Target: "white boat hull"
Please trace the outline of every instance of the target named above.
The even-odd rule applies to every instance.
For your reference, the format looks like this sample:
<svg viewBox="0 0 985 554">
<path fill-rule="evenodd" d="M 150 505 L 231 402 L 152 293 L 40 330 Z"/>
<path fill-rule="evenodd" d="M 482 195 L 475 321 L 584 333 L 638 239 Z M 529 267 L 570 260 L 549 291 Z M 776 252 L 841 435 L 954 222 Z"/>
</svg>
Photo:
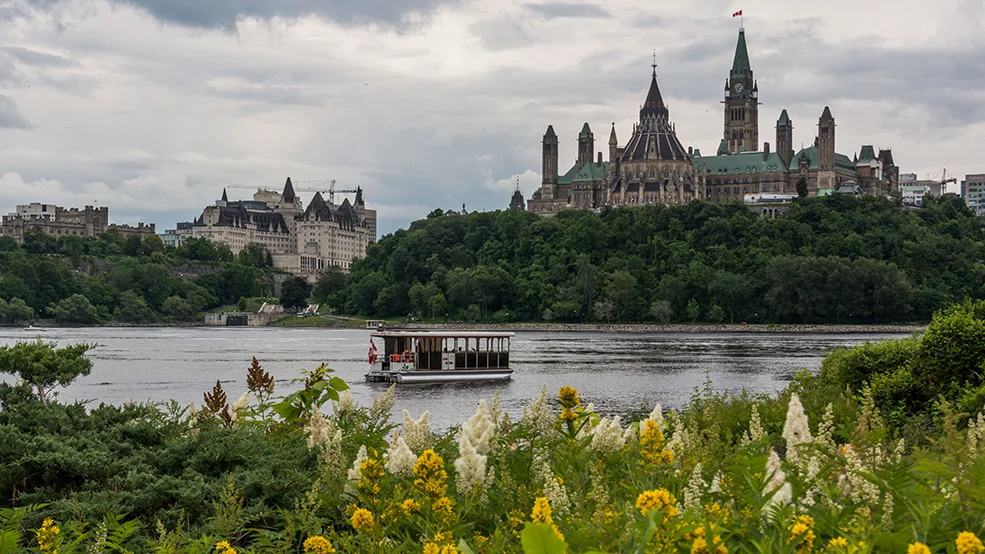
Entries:
<svg viewBox="0 0 985 554">
<path fill-rule="evenodd" d="M 366 373 L 366 380 L 373 382 L 395 382 L 401 384 L 429 384 L 463 382 L 494 382 L 511 380 L 513 369 L 492 369 L 490 370 L 431 370 L 387 372 L 381 371 Z"/>
</svg>

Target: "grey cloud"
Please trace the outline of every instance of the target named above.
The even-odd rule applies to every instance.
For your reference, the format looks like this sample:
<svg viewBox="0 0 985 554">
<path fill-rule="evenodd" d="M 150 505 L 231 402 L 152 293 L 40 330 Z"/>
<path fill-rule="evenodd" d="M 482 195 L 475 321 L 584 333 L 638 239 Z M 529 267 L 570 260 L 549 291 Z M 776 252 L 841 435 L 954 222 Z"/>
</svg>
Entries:
<svg viewBox="0 0 985 554">
<path fill-rule="evenodd" d="M 19 110 L 15 101 L 11 98 L 5 95 L 0 94 L 0 128 L 31 129 L 35 127 L 27 120 Z"/>
<path fill-rule="evenodd" d="M 454 3 L 460 0 L 109 0 L 116 4 L 133 6 L 145 11 L 159 21 L 188 27 L 234 29 L 239 18 L 255 18 L 266 20 L 279 17 L 291 19 L 309 16 L 316 16 L 347 24 L 356 24 L 374 22 L 390 24 L 400 24 L 406 15 L 414 12 L 429 13 L 440 5 Z M 32 4 L 45 10 L 55 5 L 72 0 L 27 0 Z"/>
<path fill-rule="evenodd" d="M 320 105 L 325 101 L 322 96 L 302 86 L 286 85 L 252 85 L 248 86 L 223 87 L 209 86 L 209 91 L 219 96 L 257 102 L 265 104 L 307 106 L 315 106 Z"/>
<path fill-rule="evenodd" d="M 555 3 L 532 3 L 524 5 L 526 8 L 548 18 L 608 18 L 612 17 L 611 13 L 600 5 L 587 3 L 563 2 Z"/>
<path fill-rule="evenodd" d="M 20 46 L 9 45 L 7 46 L 0 46 L 0 52 L 3 52 L 12 57 L 29 66 L 42 67 L 70 67 L 78 64 L 74 61 L 61 56 L 38 51 Z"/>
<path fill-rule="evenodd" d="M 508 14 L 487 19 L 474 23 L 470 27 L 470 31 L 478 37 L 482 43 L 488 50 L 497 51 L 520 48 L 532 44 L 532 40 Z"/>
</svg>

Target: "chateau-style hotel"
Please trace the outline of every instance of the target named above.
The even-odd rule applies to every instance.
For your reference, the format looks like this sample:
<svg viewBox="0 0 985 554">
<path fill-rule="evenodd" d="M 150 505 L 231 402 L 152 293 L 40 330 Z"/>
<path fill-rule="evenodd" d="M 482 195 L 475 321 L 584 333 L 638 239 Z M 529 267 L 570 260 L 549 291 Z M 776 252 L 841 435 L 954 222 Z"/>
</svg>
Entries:
<svg viewBox="0 0 985 554">
<path fill-rule="evenodd" d="M 759 88 L 749 59 L 744 29 L 740 29 L 731 69 L 725 81 L 722 139 L 714 155 L 703 155 L 700 150 L 682 145 L 661 94 L 654 65 L 649 89 L 628 142 L 620 146 L 615 126 L 610 131 L 608 143 L 608 161 L 603 161 L 602 151 L 595 156 L 595 137 L 588 123 L 584 124 L 578 136 L 578 155 L 575 164 L 562 173 L 558 156 L 559 137 L 549 125 L 542 141 L 542 184 L 527 203 L 527 210 L 543 212 L 569 208 L 651 204 L 681 204 L 697 198 L 721 202 L 742 201 L 745 195 L 759 193 L 796 194 L 798 181 L 806 180 L 810 196 L 847 192 L 858 194 L 888 194 L 899 189 L 899 172 L 890 149 L 876 149 L 871 145 L 861 145 L 853 159 L 836 151 L 836 120 L 828 106 L 820 110 L 816 133 L 809 147 L 794 150 L 793 123 L 784 109 L 777 114 L 774 143 L 760 142 L 759 123 Z"/>
</svg>

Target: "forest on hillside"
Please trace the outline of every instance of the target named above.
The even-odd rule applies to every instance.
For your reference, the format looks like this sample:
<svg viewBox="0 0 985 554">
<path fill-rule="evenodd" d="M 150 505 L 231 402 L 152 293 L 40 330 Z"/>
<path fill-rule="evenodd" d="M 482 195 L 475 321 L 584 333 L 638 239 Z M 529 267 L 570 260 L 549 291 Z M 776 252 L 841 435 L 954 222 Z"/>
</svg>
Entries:
<svg viewBox="0 0 985 554">
<path fill-rule="evenodd" d="M 257 245 L 251 245 L 234 257 L 226 245 L 194 238 L 177 248 L 166 248 L 158 235 L 126 238 L 111 230 L 93 239 L 73 235 L 55 237 L 40 231 L 26 232 L 24 243 L 19 246 L 11 237 L 0 237 L 0 323 L 13 324 L 29 322 L 39 318 L 50 318 L 64 324 L 89 325 L 112 321 L 130 323 L 175 322 L 201 320 L 200 311 L 239 302 L 243 298 L 272 294 L 270 254 Z"/>
<path fill-rule="evenodd" d="M 925 321 L 937 310 L 964 298 L 985 299 L 985 229 L 960 198 L 929 199 L 923 210 L 904 210 L 898 201 L 880 197 L 838 195 L 798 200 L 790 211 L 775 219 L 763 219 L 740 204 L 723 205 L 700 201 L 680 206 L 652 206 L 591 211 L 567 210 L 546 216 L 513 210 L 444 216 L 439 210 L 371 246 L 366 258 L 355 263 L 349 276 L 327 273 L 314 289 L 315 298 L 344 312 L 372 316 L 429 318 L 471 321 L 649 322 L 871 323 Z"/>
</svg>

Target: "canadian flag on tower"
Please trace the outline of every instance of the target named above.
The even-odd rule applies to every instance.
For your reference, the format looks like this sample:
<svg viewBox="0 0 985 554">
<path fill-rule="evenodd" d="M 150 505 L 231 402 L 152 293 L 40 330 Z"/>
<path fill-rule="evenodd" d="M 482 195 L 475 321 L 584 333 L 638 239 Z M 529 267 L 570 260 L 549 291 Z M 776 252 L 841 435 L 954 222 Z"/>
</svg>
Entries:
<svg viewBox="0 0 985 554">
<path fill-rule="evenodd" d="M 733 13 L 732 16 L 733 18 L 742 16 L 743 13 L 742 10 L 740 10 L 738 11 Z"/>
</svg>

